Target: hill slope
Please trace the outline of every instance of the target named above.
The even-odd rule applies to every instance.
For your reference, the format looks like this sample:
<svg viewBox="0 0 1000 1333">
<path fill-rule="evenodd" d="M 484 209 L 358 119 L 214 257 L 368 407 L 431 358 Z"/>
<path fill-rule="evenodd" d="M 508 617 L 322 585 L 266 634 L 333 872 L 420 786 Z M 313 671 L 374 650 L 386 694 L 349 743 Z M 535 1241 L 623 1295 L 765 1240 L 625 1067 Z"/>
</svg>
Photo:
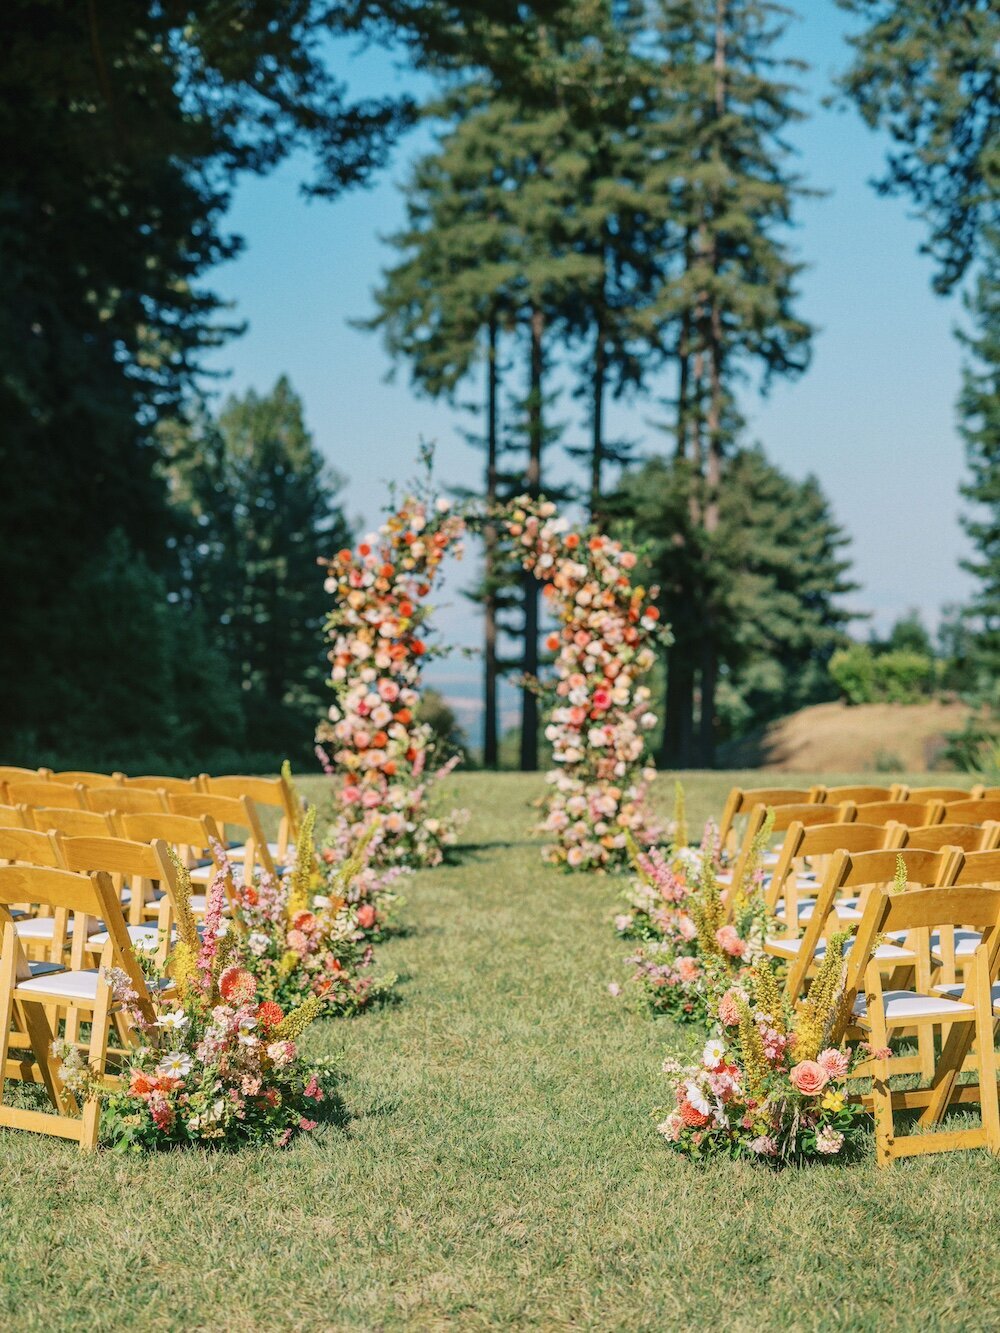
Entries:
<svg viewBox="0 0 1000 1333">
<path fill-rule="evenodd" d="M 962 729 L 970 710 L 962 703 L 933 701 L 914 705 L 874 704 L 850 707 L 839 702 L 816 705 L 779 719 L 754 736 L 720 747 L 719 762 L 722 766 L 766 767 L 788 772 L 823 772 L 898 771 L 923 772 L 944 766 L 941 757 L 949 735 Z"/>
</svg>

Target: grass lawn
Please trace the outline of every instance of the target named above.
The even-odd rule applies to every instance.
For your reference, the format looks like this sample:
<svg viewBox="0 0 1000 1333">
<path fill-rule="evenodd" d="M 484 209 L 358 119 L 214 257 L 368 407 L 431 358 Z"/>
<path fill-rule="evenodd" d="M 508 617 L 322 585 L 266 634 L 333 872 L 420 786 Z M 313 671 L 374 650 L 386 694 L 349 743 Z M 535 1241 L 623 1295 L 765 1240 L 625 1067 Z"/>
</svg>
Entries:
<svg viewBox="0 0 1000 1333">
<path fill-rule="evenodd" d="M 626 950 L 608 925 L 619 885 L 606 877 L 564 875 L 540 865 L 528 802 L 543 790 L 537 777 L 473 774 L 449 783 L 473 816 L 455 863 L 409 881 L 405 914 L 410 932 L 381 947 L 383 966 L 401 973 L 400 1003 L 351 1021 L 315 1026 L 313 1047 L 346 1055 L 345 1120 L 283 1153 L 173 1154 L 149 1160 L 83 1156 L 70 1144 L 13 1132 L 0 1133 L 0 1326 L 4 1329 L 676 1329 L 948 1329 L 1000 1326 L 1000 1165 L 983 1152 L 919 1158 L 879 1172 L 872 1161 L 781 1172 L 734 1163 L 703 1169 L 674 1158 L 656 1135 L 654 1111 L 666 1089 L 658 1067 L 676 1030 L 624 1008 L 606 993 Z M 687 780 L 692 825 L 719 806 L 734 774 L 706 774 Z M 671 784 L 661 781 L 660 799 L 669 807 Z"/>
</svg>

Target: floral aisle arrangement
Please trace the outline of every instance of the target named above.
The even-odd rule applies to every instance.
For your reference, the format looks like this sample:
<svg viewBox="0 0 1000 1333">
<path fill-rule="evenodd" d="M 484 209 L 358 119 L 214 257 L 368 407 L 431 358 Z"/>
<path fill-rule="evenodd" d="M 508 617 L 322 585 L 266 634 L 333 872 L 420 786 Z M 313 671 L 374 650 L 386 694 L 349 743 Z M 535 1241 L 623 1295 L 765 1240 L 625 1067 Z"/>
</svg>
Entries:
<svg viewBox="0 0 1000 1333">
<path fill-rule="evenodd" d="M 396 978 L 374 975 L 372 939 L 380 930 L 380 910 L 385 913 L 383 879 L 365 863 L 376 830 L 372 825 L 346 861 L 335 869 L 316 857 L 314 846 L 315 807 L 310 807 L 299 830 L 295 863 L 282 877 L 257 876 L 253 883 L 237 883 L 233 889 L 233 924 L 243 941 L 247 969 L 253 974 L 262 998 L 288 1008 L 312 996 L 323 999 L 329 1012 L 344 1015 L 356 1012 L 390 993 Z M 368 898 L 359 898 L 359 880 Z"/>
<path fill-rule="evenodd" d="M 573 532 L 552 503 L 521 497 L 504 510 L 500 520 L 524 567 L 539 579 L 558 627 L 547 639 L 547 648 L 555 654 L 553 686 L 534 685 L 554 700 L 545 734 L 553 748 L 554 769 L 546 776 L 550 787 L 542 829 L 553 838 L 543 852 L 548 861 L 575 869 L 616 869 L 628 863 L 627 835 L 644 845 L 652 844 L 659 834 L 645 805 L 646 790 L 655 773 L 647 758 L 645 736 L 656 725 L 648 687 L 642 683 L 655 661 L 654 644 L 663 637 L 654 591 L 631 585 L 630 574 L 638 562 L 635 554 L 603 534 Z"/>
<path fill-rule="evenodd" d="M 765 959 L 722 995 L 719 1007 L 721 1035 L 709 1039 L 697 1063 L 685 1066 L 670 1058 L 662 1067 L 673 1083 L 673 1107 L 657 1129 L 675 1150 L 693 1159 L 726 1156 L 783 1163 L 835 1157 L 855 1146 L 869 1123 L 861 1103 L 850 1100 L 847 1086 L 862 1060 L 888 1057 L 888 1051 L 874 1051 L 865 1044 L 846 1049 L 829 1042 L 839 1020 L 844 970 L 841 935 L 834 938 L 806 1002 L 796 1017 L 784 1007 L 773 965 Z"/>
<path fill-rule="evenodd" d="M 615 927 L 622 936 L 642 941 L 624 961 L 632 970 L 627 986 L 656 1013 L 665 1013 L 681 1021 L 713 1021 L 720 995 L 750 967 L 763 957 L 766 921 L 761 860 L 770 835 L 772 821 L 768 819 L 751 848 L 739 880 L 727 889 L 719 882 L 720 850 L 716 828 L 708 824 L 700 848 L 672 847 L 665 852 L 633 850 L 637 875 L 626 895 L 629 910 L 615 917 Z"/>
<path fill-rule="evenodd" d="M 182 1145 L 238 1146 L 245 1143 L 286 1145 L 297 1135 L 317 1128 L 317 1106 L 330 1095 L 333 1067 L 306 1061 L 299 1051 L 299 1038 L 325 1005 L 315 995 L 290 1011 L 262 996 L 255 976 L 243 962 L 239 932 L 225 928 L 226 874 L 221 870 L 210 887 L 201 935 L 189 908 L 190 884 L 182 885 L 177 917 L 178 939 L 166 965 L 169 978 L 152 975 L 153 1013 L 143 1013 L 127 973 L 117 968 L 108 973 L 114 995 L 141 1039 L 123 1075 L 121 1090 L 99 1091 L 78 1047 L 57 1043 L 65 1083 L 76 1095 L 105 1097 L 102 1134 L 115 1149 L 136 1151 Z"/>
<path fill-rule="evenodd" d="M 356 843 L 377 826 L 372 852 L 373 865 L 427 866 L 441 862 L 444 847 L 454 842 L 463 812 L 434 816 L 429 806 L 430 793 L 455 764 L 434 767 L 431 728 L 418 720 L 422 664 L 429 652 L 426 639 L 429 596 L 447 552 L 459 553 L 464 521 L 450 510 L 449 502 L 408 496 L 376 533 L 368 535 L 355 550 L 343 549 L 327 565 L 326 589 L 335 599 L 327 624 L 334 704 L 317 732 L 318 754 L 336 785 L 337 814 L 326 841 L 338 861 L 346 859 Z"/>
</svg>

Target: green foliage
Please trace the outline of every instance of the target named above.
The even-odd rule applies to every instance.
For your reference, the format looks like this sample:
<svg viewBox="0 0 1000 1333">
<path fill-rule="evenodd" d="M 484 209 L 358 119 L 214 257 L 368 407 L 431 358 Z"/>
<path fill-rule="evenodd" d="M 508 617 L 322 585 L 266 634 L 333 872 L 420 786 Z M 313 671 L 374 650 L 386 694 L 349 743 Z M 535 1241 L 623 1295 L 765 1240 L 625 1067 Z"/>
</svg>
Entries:
<svg viewBox="0 0 1000 1333">
<path fill-rule="evenodd" d="M 443 762 L 454 755 L 461 755 L 465 764 L 467 740 L 454 710 L 441 693 L 433 688 L 426 688 L 422 691 L 418 711 L 418 721 L 429 725 L 433 731 L 434 754 L 435 763 Z"/>
<path fill-rule="evenodd" d="M 739 735 L 770 719 L 832 695 L 826 667 L 832 653 L 844 643 L 844 628 L 849 618 L 840 601 L 852 588 L 843 549 L 848 541 L 833 518 L 829 504 L 815 479 L 793 482 L 758 450 L 738 450 L 729 461 L 726 485 L 720 498 L 720 525 L 710 541 L 691 518 L 691 494 L 700 482 L 685 461 L 654 460 L 628 474 L 608 506 L 646 552 L 651 580 L 661 586 L 661 612 L 676 636 L 667 656 L 668 673 L 697 672 L 708 633 L 723 673 L 719 697 L 722 735 Z M 668 688 L 666 743 L 676 746 L 678 736 Z M 710 603 L 714 612 L 708 625 L 703 610 Z M 676 750 L 665 754 L 676 763 Z"/>
<path fill-rule="evenodd" d="M 870 646 L 856 643 L 833 654 L 829 666 L 830 674 L 845 700 L 853 705 L 883 702 L 906 704 L 918 702 L 932 695 L 937 685 L 938 675 L 935 660 L 926 654 L 906 649 L 875 653 Z"/>
<path fill-rule="evenodd" d="M 935 285 L 941 291 L 952 289 L 974 262 L 988 228 L 997 224 L 1000 192 L 1000 8 L 991 0 L 837 0 L 841 7 L 864 20 L 867 26 L 848 40 L 854 49 L 854 63 L 841 82 L 869 125 L 887 128 L 893 142 L 886 175 L 879 187 L 883 192 L 908 194 L 917 204 L 931 231 L 925 248 L 939 264 Z"/>
</svg>

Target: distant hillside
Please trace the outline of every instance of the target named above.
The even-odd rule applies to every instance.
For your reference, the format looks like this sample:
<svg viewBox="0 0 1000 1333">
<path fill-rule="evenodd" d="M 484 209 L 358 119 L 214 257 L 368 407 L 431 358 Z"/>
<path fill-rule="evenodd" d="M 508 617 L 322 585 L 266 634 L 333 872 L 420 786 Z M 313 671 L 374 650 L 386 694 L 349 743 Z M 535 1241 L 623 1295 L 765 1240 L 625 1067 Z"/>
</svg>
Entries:
<svg viewBox="0 0 1000 1333">
<path fill-rule="evenodd" d="M 941 757 L 949 735 L 962 729 L 970 711 L 964 704 L 933 702 L 912 705 L 880 704 L 849 706 L 839 702 L 812 706 L 774 722 L 754 736 L 719 747 L 718 764 L 723 767 L 764 767 L 790 772 L 923 772 L 943 766 Z"/>
</svg>

